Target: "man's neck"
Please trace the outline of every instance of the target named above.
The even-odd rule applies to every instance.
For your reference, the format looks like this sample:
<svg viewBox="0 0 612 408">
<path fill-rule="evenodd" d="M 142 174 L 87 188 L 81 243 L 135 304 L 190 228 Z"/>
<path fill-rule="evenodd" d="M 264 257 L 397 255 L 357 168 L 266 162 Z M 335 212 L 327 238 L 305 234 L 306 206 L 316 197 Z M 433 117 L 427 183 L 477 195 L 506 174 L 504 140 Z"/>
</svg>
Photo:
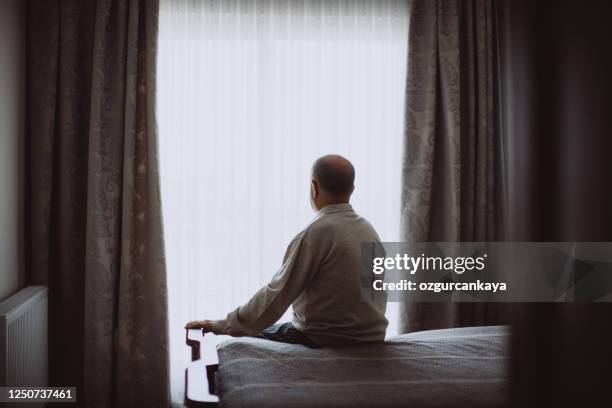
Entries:
<svg viewBox="0 0 612 408">
<path fill-rule="evenodd" d="M 349 204 L 349 201 L 347 200 L 324 200 L 320 207 L 319 211 L 323 209 L 328 206 L 332 205 L 345 204 Z"/>
</svg>

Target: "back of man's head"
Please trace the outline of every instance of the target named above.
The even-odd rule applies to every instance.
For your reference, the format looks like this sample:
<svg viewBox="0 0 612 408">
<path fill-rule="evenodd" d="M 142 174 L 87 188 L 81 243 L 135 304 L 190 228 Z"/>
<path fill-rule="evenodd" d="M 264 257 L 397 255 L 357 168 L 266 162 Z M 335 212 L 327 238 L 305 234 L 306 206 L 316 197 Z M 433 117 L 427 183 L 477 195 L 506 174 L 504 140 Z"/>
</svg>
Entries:
<svg viewBox="0 0 612 408">
<path fill-rule="evenodd" d="M 312 177 L 318 183 L 321 190 L 326 194 L 332 197 L 339 198 L 344 198 L 348 199 L 353 191 L 355 176 L 355 171 L 353 165 L 345 158 L 339 155 L 325 155 L 314 162 L 312 170 Z"/>
</svg>

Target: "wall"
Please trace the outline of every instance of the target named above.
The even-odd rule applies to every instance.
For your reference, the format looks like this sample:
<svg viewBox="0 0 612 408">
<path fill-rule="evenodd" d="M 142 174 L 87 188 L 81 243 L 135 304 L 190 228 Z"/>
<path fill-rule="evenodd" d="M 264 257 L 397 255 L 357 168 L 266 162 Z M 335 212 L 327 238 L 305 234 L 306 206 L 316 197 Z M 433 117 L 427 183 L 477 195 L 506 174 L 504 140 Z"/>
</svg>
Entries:
<svg viewBox="0 0 612 408">
<path fill-rule="evenodd" d="M 0 0 L 0 301 L 11 295 L 24 286 L 23 243 L 23 158 L 24 110 L 25 29 L 25 0 Z"/>
</svg>

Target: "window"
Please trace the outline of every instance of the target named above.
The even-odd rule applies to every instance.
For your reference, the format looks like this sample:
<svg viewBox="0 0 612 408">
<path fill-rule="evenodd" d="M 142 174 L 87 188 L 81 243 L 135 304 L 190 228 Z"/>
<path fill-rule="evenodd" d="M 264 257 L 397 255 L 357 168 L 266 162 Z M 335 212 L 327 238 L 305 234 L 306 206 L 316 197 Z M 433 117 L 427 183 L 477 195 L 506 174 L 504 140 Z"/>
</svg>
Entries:
<svg viewBox="0 0 612 408">
<path fill-rule="evenodd" d="M 158 65 L 158 103 L 162 190 L 168 271 L 172 389 L 174 400 L 182 399 L 183 371 L 188 361 L 182 326 L 191 319 L 220 318 L 244 302 L 279 269 L 287 243 L 315 216 L 309 205 L 310 166 L 317 157 L 331 152 L 349 157 L 356 169 L 356 188 L 352 202 L 354 209 L 372 222 L 384 242 L 399 240 L 400 169 L 403 125 L 403 105 L 406 63 L 408 7 L 405 1 L 266 1 L 248 0 L 200 1 L 161 1 Z M 394 309 L 389 304 L 390 334 L 396 331 Z"/>
</svg>

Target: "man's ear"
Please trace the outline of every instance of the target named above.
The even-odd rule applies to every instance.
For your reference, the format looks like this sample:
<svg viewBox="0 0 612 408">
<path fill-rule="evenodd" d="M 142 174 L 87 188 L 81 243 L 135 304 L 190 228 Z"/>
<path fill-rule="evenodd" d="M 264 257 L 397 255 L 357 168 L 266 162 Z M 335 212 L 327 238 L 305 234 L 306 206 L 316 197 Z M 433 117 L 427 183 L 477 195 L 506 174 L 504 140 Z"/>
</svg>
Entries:
<svg viewBox="0 0 612 408">
<path fill-rule="evenodd" d="M 318 198 L 319 194 L 319 188 L 318 183 L 316 180 L 312 179 L 311 182 L 311 196 L 313 200 Z"/>
<path fill-rule="evenodd" d="M 353 193 L 355 189 L 355 185 L 353 185 L 351 189 L 351 193 L 349 194 L 353 194 Z"/>
</svg>

